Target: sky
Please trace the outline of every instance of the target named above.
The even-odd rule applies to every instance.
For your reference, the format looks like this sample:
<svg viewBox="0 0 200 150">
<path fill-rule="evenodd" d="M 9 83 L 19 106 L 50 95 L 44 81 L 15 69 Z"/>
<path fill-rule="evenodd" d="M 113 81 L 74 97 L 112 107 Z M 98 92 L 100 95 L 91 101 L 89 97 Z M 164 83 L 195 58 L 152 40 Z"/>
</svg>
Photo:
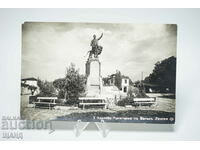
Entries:
<svg viewBox="0 0 200 150">
<path fill-rule="evenodd" d="M 155 63 L 172 56 L 176 56 L 176 49 L 177 27 L 178 26 L 170 24 L 166 25 L 162 24 L 133 24 L 89 23 L 68 23 L 62 22 L 58 23 L 30 22 L 25 22 L 22 26 L 22 78 L 32 77 L 39 78 L 43 80 L 53 81 L 58 78 L 64 78 L 66 69 L 71 63 L 74 63 L 81 74 L 85 74 L 85 64 L 88 56 L 86 56 L 87 52 L 91 50 L 90 43 L 94 34 L 98 37 L 103 33 L 103 38 L 99 41 L 99 45 L 103 46 L 103 51 L 99 57 L 101 64 L 101 70 L 102 77 L 105 77 L 116 72 L 117 69 L 124 75 L 129 76 L 134 81 L 141 79 L 141 74 L 143 71 L 143 77 L 147 76 L 152 72 Z"/>
</svg>

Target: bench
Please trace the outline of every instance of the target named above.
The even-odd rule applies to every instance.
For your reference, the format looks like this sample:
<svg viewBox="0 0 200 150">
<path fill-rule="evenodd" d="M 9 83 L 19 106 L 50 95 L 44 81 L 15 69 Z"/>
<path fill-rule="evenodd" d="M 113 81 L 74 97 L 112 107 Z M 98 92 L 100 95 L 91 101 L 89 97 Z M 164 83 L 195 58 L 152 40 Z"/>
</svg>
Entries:
<svg viewBox="0 0 200 150">
<path fill-rule="evenodd" d="M 107 108 L 107 103 L 105 99 L 103 98 L 89 97 L 83 97 L 79 98 L 79 105 L 77 105 L 83 109 L 85 109 L 85 108 L 90 106 L 93 107 L 98 107 Z"/>
<path fill-rule="evenodd" d="M 150 106 L 156 103 L 156 97 L 151 97 L 147 98 L 133 98 L 133 100 L 131 104 L 134 106 Z"/>
<path fill-rule="evenodd" d="M 55 107 L 53 106 L 56 106 L 56 103 L 57 97 L 37 97 L 36 101 L 33 102 L 34 106 L 34 108 L 39 107 L 41 108 L 42 107 L 51 109 Z"/>
</svg>

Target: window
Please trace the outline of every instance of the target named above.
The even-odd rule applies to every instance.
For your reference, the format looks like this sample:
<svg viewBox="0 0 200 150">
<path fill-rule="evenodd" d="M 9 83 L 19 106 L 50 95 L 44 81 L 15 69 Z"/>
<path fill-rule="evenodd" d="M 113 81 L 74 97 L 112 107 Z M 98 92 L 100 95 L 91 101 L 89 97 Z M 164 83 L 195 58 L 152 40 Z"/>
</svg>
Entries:
<svg viewBox="0 0 200 150">
<path fill-rule="evenodd" d="M 125 84 L 127 84 L 127 79 L 125 79 Z"/>
<path fill-rule="evenodd" d="M 124 93 L 128 92 L 127 91 L 127 87 L 124 87 Z"/>
</svg>

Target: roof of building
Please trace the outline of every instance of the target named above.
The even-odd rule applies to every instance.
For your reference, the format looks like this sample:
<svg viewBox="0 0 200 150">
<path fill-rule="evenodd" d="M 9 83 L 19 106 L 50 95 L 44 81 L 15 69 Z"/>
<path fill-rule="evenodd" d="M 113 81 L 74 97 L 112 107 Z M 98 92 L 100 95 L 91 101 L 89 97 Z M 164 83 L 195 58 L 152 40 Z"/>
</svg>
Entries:
<svg viewBox="0 0 200 150">
<path fill-rule="evenodd" d="M 122 75 L 122 79 L 129 79 L 129 77 L 127 76 Z"/>
<path fill-rule="evenodd" d="M 33 81 L 37 81 L 37 79 L 33 77 L 29 77 L 31 78 L 24 78 L 20 80 L 24 81 L 28 81 L 26 80 Z"/>
</svg>

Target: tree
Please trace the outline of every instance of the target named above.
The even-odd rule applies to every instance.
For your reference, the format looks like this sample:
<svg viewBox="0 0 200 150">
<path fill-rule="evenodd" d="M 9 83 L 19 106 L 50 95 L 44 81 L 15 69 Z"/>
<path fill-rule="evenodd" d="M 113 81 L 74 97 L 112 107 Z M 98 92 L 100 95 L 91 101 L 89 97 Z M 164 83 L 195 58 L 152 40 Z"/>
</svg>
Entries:
<svg viewBox="0 0 200 150">
<path fill-rule="evenodd" d="M 122 77 L 121 72 L 117 70 L 115 74 L 115 86 L 119 87 L 117 88 L 121 90 L 123 88 L 121 87 Z"/>
<path fill-rule="evenodd" d="M 65 78 L 62 78 L 54 80 L 53 83 L 54 87 L 57 89 L 59 94 L 57 95 L 61 98 L 62 98 L 66 99 L 68 104 L 76 104 L 78 102 L 78 98 L 79 98 L 81 94 L 85 92 L 85 85 L 86 81 L 85 76 L 79 74 L 79 70 L 76 69 L 74 64 L 72 62 L 71 65 L 66 69 L 66 73 Z"/>
<path fill-rule="evenodd" d="M 38 80 L 38 86 L 40 90 L 40 93 L 36 96 L 45 96 L 49 97 L 57 95 L 56 94 L 56 92 L 52 82 L 44 81 L 43 81 L 39 79 Z"/>
<path fill-rule="evenodd" d="M 53 81 L 53 85 L 56 89 L 58 92 L 58 98 L 65 98 L 65 78 L 60 78 L 58 79 L 57 79 Z"/>
<path fill-rule="evenodd" d="M 73 104 L 77 103 L 77 101 L 80 96 L 80 94 L 84 92 L 85 90 L 85 81 L 86 81 L 84 76 L 79 74 L 79 70 L 77 70 L 76 71 L 75 66 L 72 62 L 71 64 L 67 69 L 66 75 L 65 78 L 65 86 L 64 88 L 66 93 L 64 94 L 66 94 L 65 98 L 68 100 L 69 104 Z"/>
<path fill-rule="evenodd" d="M 108 77 L 104 77 L 103 80 L 104 85 L 109 85 L 109 78 Z"/>
<path fill-rule="evenodd" d="M 170 90 L 168 91 L 175 93 L 176 74 L 176 58 L 173 56 L 161 61 L 156 63 L 152 73 L 147 77 L 145 78 L 145 82 L 158 85 L 161 89 L 161 91 L 166 89 L 167 88 Z"/>
</svg>

